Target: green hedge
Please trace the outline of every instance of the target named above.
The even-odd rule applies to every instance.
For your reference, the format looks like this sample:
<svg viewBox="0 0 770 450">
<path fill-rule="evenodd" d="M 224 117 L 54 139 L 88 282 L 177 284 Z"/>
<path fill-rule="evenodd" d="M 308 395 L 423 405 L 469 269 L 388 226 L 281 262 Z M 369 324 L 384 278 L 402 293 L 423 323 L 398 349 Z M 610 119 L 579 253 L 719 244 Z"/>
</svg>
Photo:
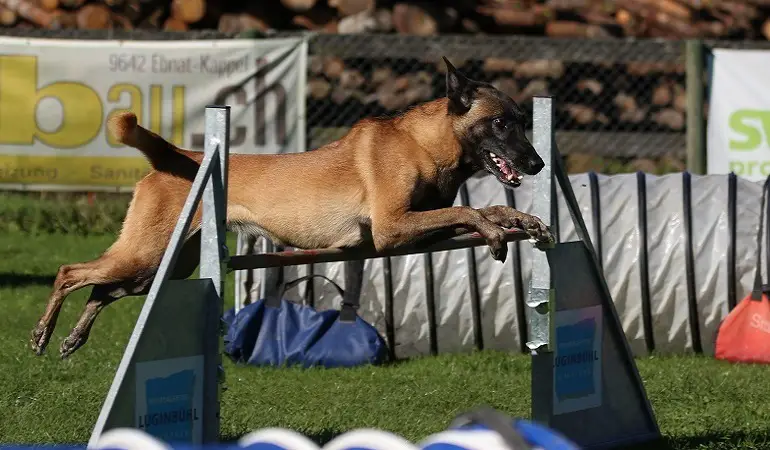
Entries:
<svg viewBox="0 0 770 450">
<path fill-rule="evenodd" d="M 130 194 L 95 194 L 91 195 L 71 193 L 22 193 L 0 192 L 0 233 L 12 232 L 30 234 L 62 233 L 84 235 L 118 234 L 130 200 Z"/>
</svg>

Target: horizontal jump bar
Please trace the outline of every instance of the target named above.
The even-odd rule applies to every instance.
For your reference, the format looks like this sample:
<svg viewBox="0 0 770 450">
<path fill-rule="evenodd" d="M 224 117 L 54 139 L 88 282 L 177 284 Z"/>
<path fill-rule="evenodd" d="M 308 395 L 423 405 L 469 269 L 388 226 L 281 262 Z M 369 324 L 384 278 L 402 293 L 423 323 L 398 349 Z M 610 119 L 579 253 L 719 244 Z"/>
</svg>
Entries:
<svg viewBox="0 0 770 450">
<path fill-rule="evenodd" d="M 311 250 L 297 250 L 269 253 L 231 256 L 227 267 L 232 270 L 243 270 L 297 265 L 315 263 L 322 263 L 406 255 L 411 254 L 445 251 L 486 245 L 486 240 L 477 233 L 469 233 L 429 245 L 408 245 L 378 252 L 372 248 L 357 247 L 347 248 L 334 248 Z M 505 238 L 506 242 L 527 240 L 531 237 L 524 231 L 517 229 L 507 229 Z"/>
</svg>

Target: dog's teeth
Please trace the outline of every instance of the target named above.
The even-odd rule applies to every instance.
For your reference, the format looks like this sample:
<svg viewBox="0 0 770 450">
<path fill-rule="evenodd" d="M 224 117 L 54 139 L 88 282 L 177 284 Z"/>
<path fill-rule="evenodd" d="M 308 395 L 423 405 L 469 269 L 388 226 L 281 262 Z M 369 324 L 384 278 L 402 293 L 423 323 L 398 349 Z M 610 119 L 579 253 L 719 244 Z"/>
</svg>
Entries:
<svg viewBox="0 0 770 450">
<path fill-rule="evenodd" d="M 489 151 L 489 155 L 493 158 L 496 158 L 496 155 L 494 153 L 490 152 Z"/>
<path fill-rule="evenodd" d="M 520 182 L 523 178 L 523 175 L 518 175 L 517 178 Z"/>
</svg>

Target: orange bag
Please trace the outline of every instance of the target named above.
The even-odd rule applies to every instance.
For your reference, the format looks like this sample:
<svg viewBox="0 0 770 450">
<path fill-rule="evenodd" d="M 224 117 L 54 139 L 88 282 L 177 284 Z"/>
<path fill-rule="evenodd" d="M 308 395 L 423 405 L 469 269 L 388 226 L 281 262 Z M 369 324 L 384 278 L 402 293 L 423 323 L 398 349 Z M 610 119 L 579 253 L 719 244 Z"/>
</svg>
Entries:
<svg viewBox="0 0 770 450">
<path fill-rule="evenodd" d="M 715 346 L 715 358 L 738 363 L 763 363 L 770 364 L 770 301 L 767 294 L 770 289 L 769 285 L 761 286 L 761 241 L 765 203 L 765 195 L 770 178 L 768 178 L 763 189 L 758 237 L 756 273 L 752 292 L 748 295 L 727 315 L 718 328 Z"/>
<path fill-rule="evenodd" d="M 720 325 L 717 335 L 715 351 L 715 359 L 746 363 L 763 363 L 770 364 L 770 301 L 763 291 L 755 298 L 755 292 L 747 296 L 731 311 Z"/>
</svg>

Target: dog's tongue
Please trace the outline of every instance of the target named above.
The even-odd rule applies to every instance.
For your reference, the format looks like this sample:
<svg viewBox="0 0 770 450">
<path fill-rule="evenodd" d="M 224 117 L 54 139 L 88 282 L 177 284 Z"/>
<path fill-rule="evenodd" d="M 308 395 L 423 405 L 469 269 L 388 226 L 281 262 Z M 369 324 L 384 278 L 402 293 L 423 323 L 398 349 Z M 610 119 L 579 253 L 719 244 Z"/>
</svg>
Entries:
<svg viewBox="0 0 770 450">
<path fill-rule="evenodd" d="M 495 157 L 494 160 L 496 164 L 507 180 L 511 181 L 515 179 L 520 179 L 521 177 L 519 173 L 508 166 L 506 162 L 499 158 Z"/>
</svg>

